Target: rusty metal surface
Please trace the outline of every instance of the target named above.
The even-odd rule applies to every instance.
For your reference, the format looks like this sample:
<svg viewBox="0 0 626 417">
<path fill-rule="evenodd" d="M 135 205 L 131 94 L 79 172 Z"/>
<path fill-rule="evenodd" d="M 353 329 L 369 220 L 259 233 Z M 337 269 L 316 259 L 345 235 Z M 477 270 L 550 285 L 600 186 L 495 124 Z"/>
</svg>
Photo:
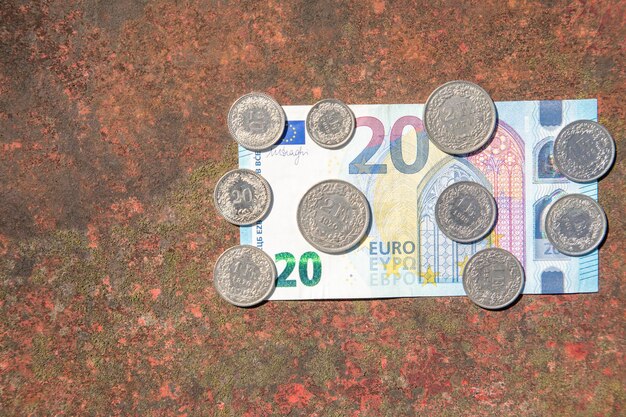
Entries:
<svg viewBox="0 0 626 417">
<path fill-rule="evenodd" d="M 7 1 L 0 8 L 0 415 L 297 416 L 519 415 L 616 416 L 625 413 L 624 207 L 625 61 L 625 3 L 620 1 L 499 1 L 458 3 L 453 1 L 308 1 L 284 2 L 83 0 Z M 237 309 L 220 300 L 212 285 L 212 268 L 217 257 L 239 239 L 237 229 L 219 217 L 212 204 L 213 187 L 221 174 L 236 166 L 236 148 L 227 133 L 225 116 L 232 101 L 251 90 L 268 92 L 283 104 L 311 103 L 332 96 L 349 103 L 424 102 L 433 87 L 451 79 L 466 79 L 481 84 L 497 100 L 598 98 L 600 121 L 615 135 L 618 162 L 600 187 L 600 201 L 607 213 L 611 230 L 601 252 L 599 294 L 526 297 L 505 312 L 486 312 L 462 298 L 412 299 L 342 302 L 270 302 L 252 310 Z"/>
</svg>

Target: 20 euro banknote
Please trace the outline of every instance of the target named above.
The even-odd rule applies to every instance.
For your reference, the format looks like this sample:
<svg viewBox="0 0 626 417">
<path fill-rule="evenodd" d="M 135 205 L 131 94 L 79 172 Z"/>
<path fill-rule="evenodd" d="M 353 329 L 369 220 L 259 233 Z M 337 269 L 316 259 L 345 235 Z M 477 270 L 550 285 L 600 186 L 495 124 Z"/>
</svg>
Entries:
<svg viewBox="0 0 626 417">
<path fill-rule="evenodd" d="M 543 220 L 551 203 L 564 193 L 581 193 L 597 199 L 597 183 L 579 184 L 567 180 L 555 170 L 552 153 L 554 139 L 563 126 L 577 119 L 597 120 L 597 100 L 566 100 L 562 101 L 525 101 L 496 103 L 499 120 L 494 138 L 484 150 L 467 157 L 453 157 L 442 152 L 430 142 L 423 126 L 423 104 L 351 105 L 356 118 L 356 131 L 351 141 L 342 149 L 328 150 L 316 145 L 306 133 L 305 122 L 310 106 L 284 106 L 288 122 L 284 138 L 268 152 L 252 152 L 239 147 L 239 167 L 255 170 L 269 181 L 275 198 L 270 214 L 256 225 L 240 228 L 240 243 L 258 246 L 275 259 L 278 274 L 276 289 L 270 300 L 364 298 L 465 295 L 462 284 L 464 266 L 474 253 L 488 247 L 501 247 L 513 253 L 524 266 L 526 278 L 524 293 L 561 293 L 594 292 L 598 290 L 598 251 L 582 257 L 570 257 L 557 252 L 546 237 Z M 300 199 L 311 186 L 325 179 L 340 179 L 350 182 L 364 193 L 371 205 L 372 223 L 367 237 L 348 253 L 332 255 L 318 251 L 305 241 L 297 227 L 296 212 Z M 491 191 L 498 205 L 498 221 L 491 234 L 481 241 L 471 244 L 454 243 L 438 229 L 434 214 L 435 201 L 443 189 L 453 183 L 467 180 L 478 182 Z"/>
</svg>

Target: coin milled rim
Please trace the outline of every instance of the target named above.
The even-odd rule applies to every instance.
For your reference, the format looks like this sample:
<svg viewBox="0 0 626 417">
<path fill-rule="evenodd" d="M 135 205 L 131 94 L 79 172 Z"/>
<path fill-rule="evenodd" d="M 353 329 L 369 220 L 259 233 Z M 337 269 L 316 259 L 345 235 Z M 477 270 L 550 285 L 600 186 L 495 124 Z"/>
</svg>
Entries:
<svg viewBox="0 0 626 417">
<path fill-rule="evenodd" d="M 562 196 L 552 203 L 546 214 L 544 222 L 544 230 L 548 239 L 557 251 L 567 256 L 578 257 L 583 256 L 588 254 L 599 248 L 599 247 L 606 237 L 608 230 L 608 222 L 606 213 L 600 204 L 592 198 L 583 194 L 576 193 L 572 194 L 567 194 Z M 602 216 L 602 232 L 592 247 L 583 251 L 570 251 L 565 248 L 564 251 L 551 235 L 551 230 L 548 226 L 547 223 L 555 206 L 556 206 L 559 201 L 570 198 L 582 198 L 589 201 L 598 209 Z"/>
<path fill-rule="evenodd" d="M 520 261 L 510 251 L 497 247 L 490 247 L 476 252 L 468 261 L 463 271 L 462 280 L 463 288 L 467 296 L 473 303 L 482 308 L 489 310 L 501 310 L 511 305 L 520 297 L 525 285 L 525 271 Z M 521 272 L 522 279 L 518 289 L 513 297 L 504 303 L 496 306 L 483 304 L 478 302 L 472 298 L 467 290 L 465 280 L 466 272 L 470 267 L 478 255 L 488 251 L 492 251 L 504 253 L 507 256 L 513 258 L 518 268 Z"/>
<path fill-rule="evenodd" d="M 244 168 L 238 168 L 229 171 L 222 175 L 215 185 L 213 196 L 213 203 L 219 213 L 229 222 L 235 225 L 242 226 L 250 226 L 263 219 L 267 216 L 273 204 L 273 191 L 268 181 L 263 177 L 252 170 Z M 260 179 L 264 186 L 268 194 L 268 203 L 265 207 L 260 215 L 255 217 L 253 221 L 247 222 L 240 222 L 226 215 L 221 209 L 217 200 L 217 193 L 219 186 L 226 177 L 235 172 L 247 172 Z"/>
<path fill-rule="evenodd" d="M 227 126 L 231 137 L 240 145 L 246 149 L 253 151 L 264 151 L 275 145 L 282 137 L 285 131 L 287 121 L 285 112 L 281 105 L 271 96 L 265 93 L 259 92 L 250 92 L 238 98 L 230 107 L 227 117 Z M 278 135 L 272 139 L 271 144 L 269 140 L 262 146 L 253 146 L 245 145 L 238 140 L 236 135 L 231 128 L 230 115 L 233 110 L 238 103 L 249 96 L 263 96 L 269 99 L 279 110 L 281 121 L 282 129 Z"/>
<path fill-rule="evenodd" d="M 452 155 L 468 155 L 480 149 L 487 144 L 494 135 L 498 121 L 498 115 L 495 103 L 487 91 L 477 84 L 469 81 L 461 80 L 452 80 L 454 81 L 449 81 L 437 87 L 429 96 L 424 106 L 423 115 L 423 124 L 430 141 L 439 149 L 443 152 Z M 484 93 L 489 100 L 491 110 L 494 115 L 493 121 L 489 130 L 490 133 L 481 140 L 477 146 L 468 149 L 466 148 L 462 150 L 448 148 L 432 138 L 434 137 L 429 129 L 426 114 L 433 97 L 442 89 L 452 84 L 468 84 L 474 86 Z"/>
<path fill-rule="evenodd" d="M 332 254 L 341 254 L 347 252 L 361 242 L 368 233 L 372 217 L 370 205 L 364 193 L 355 186 L 347 181 L 335 179 L 328 179 L 319 182 L 311 186 L 307 190 L 302 196 L 299 202 L 296 212 L 296 217 L 297 223 L 301 236 L 310 244 L 315 248 L 325 253 Z M 359 232 L 358 237 L 351 242 L 338 248 L 331 248 L 323 247 L 309 239 L 303 231 L 303 227 L 300 218 L 300 213 L 302 209 L 302 203 L 309 192 L 314 188 L 325 183 L 343 183 L 355 189 L 363 200 L 366 207 L 366 216 L 365 227 Z"/>
<path fill-rule="evenodd" d="M 615 163 L 616 155 L 616 146 L 615 141 L 609 131 L 601 124 L 592 120 L 580 119 L 569 123 L 561 129 L 554 140 L 553 149 L 554 162 L 559 173 L 571 181 L 579 183 L 587 183 L 596 181 L 605 176 L 611 169 Z M 563 170 L 556 151 L 557 143 L 564 141 L 564 132 L 573 125 L 575 125 L 583 122 L 587 123 L 591 123 L 605 132 L 609 139 L 611 150 L 610 155 L 611 155 L 609 163 L 606 166 L 600 173 L 590 178 L 588 177 L 581 178 Z"/>
<path fill-rule="evenodd" d="M 435 217 L 437 225 L 444 235 L 455 242 L 468 244 L 479 241 L 489 235 L 495 227 L 498 213 L 496 201 L 491 192 L 485 186 L 473 181 L 460 181 L 450 185 L 443 190 L 438 197 L 435 206 Z M 490 225 L 486 231 L 476 237 L 464 239 L 465 238 L 458 238 L 449 234 L 449 230 L 442 226 L 443 223 L 439 221 L 438 207 L 440 207 L 440 198 L 447 189 L 451 187 L 457 186 L 457 184 L 471 184 L 479 187 L 485 191 L 489 197 L 489 203 L 492 208 L 492 215 L 490 219 Z"/>
<path fill-rule="evenodd" d="M 274 290 L 276 286 L 277 271 L 275 263 L 271 257 L 264 251 L 252 245 L 235 245 L 225 250 L 216 260 L 213 271 L 213 284 L 216 291 L 220 297 L 229 303 L 238 307 L 251 307 L 259 304 L 267 299 Z M 216 284 L 216 273 L 220 260 L 228 253 L 239 248 L 251 248 L 258 252 L 268 260 L 271 266 L 273 273 L 272 285 L 271 285 L 266 293 L 261 298 L 257 298 L 249 303 L 239 303 L 229 299 L 222 293 Z"/>
<path fill-rule="evenodd" d="M 324 99 L 315 103 L 307 113 L 306 122 L 306 129 L 308 134 L 315 143 L 324 148 L 329 149 L 335 149 L 339 148 L 343 146 L 347 143 L 353 138 L 356 128 L 356 123 L 355 116 L 353 112 L 347 104 L 340 100 L 336 99 Z M 350 132 L 341 142 L 334 144 L 330 145 L 320 141 L 314 132 L 312 132 L 311 127 L 310 119 L 311 115 L 318 107 L 325 103 L 335 103 L 340 105 L 347 109 L 351 117 L 351 127 Z"/>
</svg>

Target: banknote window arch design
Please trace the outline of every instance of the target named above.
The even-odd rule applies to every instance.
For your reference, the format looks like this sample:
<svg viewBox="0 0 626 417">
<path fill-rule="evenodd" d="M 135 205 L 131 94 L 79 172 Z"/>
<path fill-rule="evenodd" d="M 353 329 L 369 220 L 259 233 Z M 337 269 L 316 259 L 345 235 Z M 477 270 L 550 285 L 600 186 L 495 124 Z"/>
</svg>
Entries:
<svg viewBox="0 0 626 417">
<path fill-rule="evenodd" d="M 525 264 L 525 224 L 524 151 L 524 142 L 517 132 L 506 123 L 499 121 L 494 137 L 488 147 L 482 151 L 468 158 L 471 163 L 485 176 L 492 187 L 492 192 L 498 206 L 498 220 L 490 238 L 492 246 L 503 248 L 514 254 L 523 265 Z"/>
<path fill-rule="evenodd" d="M 539 102 L 539 122 L 542 127 L 546 129 L 555 129 L 562 125 L 563 121 L 563 109 L 564 105 L 563 101 L 559 100 L 543 100 Z"/>
<path fill-rule="evenodd" d="M 564 274 L 559 268 L 555 267 L 548 267 L 541 272 L 541 293 L 550 294 L 558 294 L 564 292 Z"/>
<path fill-rule="evenodd" d="M 566 182 L 566 180 L 558 171 L 554 163 L 553 153 L 554 137 L 548 136 L 536 144 L 533 150 L 533 175 L 535 183 L 559 183 Z"/>
<path fill-rule="evenodd" d="M 555 251 L 552 245 L 547 238 L 545 231 L 545 218 L 550 204 L 566 192 L 562 189 L 558 188 L 535 202 L 533 206 L 533 229 L 534 249 L 533 258 L 537 260 L 549 259 L 568 258 L 565 256 Z"/>
<path fill-rule="evenodd" d="M 534 235 L 535 239 L 545 239 L 546 235 L 544 227 L 545 221 L 545 216 L 547 212 L 549 205 L 559 197 L 565 194 L 565 191 L 561 189 L 556 189 L 556 190 L 536 201 L 533 208 L 534 216 Z"/>
<path fill-rule="evenodd" d="M 443 234 L 438 227 L 435 218 L 434 209 L 437 198 L 444 189 L 455 182 L 464 181 L 474 181 L 481 184 L 491 191 L 491 187 L 484 175 L 465 159 L 446 157 L 431 169 L 418 186 L 418 234 L 417 250 L 418 279 L 420 283 L 427 283 L 425 275 L 430 272 L 434 274 L 434 283 L 460 283 L 464 266 L 468 259 L 476 252 L 487 247 L 488 243 L 486 239 L 472 244 L 462 244 L 454 242 Z"/>
</svg>

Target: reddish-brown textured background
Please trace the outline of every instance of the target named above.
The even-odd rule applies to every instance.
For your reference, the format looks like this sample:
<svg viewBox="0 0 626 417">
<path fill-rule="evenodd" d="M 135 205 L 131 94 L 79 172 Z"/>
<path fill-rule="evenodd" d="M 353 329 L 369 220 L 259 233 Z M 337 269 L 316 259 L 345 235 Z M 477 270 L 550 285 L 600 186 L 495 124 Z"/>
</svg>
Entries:
<svg viewBox="0 0 626 417">
<path fill-rule="evenodd" d="M 0 415 L 57 415 L 254 416 L 258 415 L 379 416 L 437 415 L 604 416 L 625 414 L 624 208 L 625 166 L 625 2 L 616 1 L 476 1 L 460 5 L 453 1 L 245 1 L 196 1 L 84 0 L 4 1 L 0 12 Z M 211 196 L 217 177 L 236 165 L 236 149 L 227 132 L 224 118 L 233 99 L 252 90 L 268 92 L 283 104 L 312 103 L 322 97 L 336 97 L 350 103 L 424 102 L 431 90 L 445 81 L 461 78 L 480 83 L 497 100 L 598 98 L 600 120 L 613 133 L 618 145 L 617 165 L 600 186 L 600 198 L 610 221 L 610 234 L 601 251 L 600 293 L 563 296 L 527 296 L 503 312 L 485 312 L 462 298 L 332 302 L 270 302 L 255 309 L 239 309 L 222 302 L 212 287 L 212 268 L 218 254 L 238 241 L 237 229 L 216 215 Z"/>
</svg>

